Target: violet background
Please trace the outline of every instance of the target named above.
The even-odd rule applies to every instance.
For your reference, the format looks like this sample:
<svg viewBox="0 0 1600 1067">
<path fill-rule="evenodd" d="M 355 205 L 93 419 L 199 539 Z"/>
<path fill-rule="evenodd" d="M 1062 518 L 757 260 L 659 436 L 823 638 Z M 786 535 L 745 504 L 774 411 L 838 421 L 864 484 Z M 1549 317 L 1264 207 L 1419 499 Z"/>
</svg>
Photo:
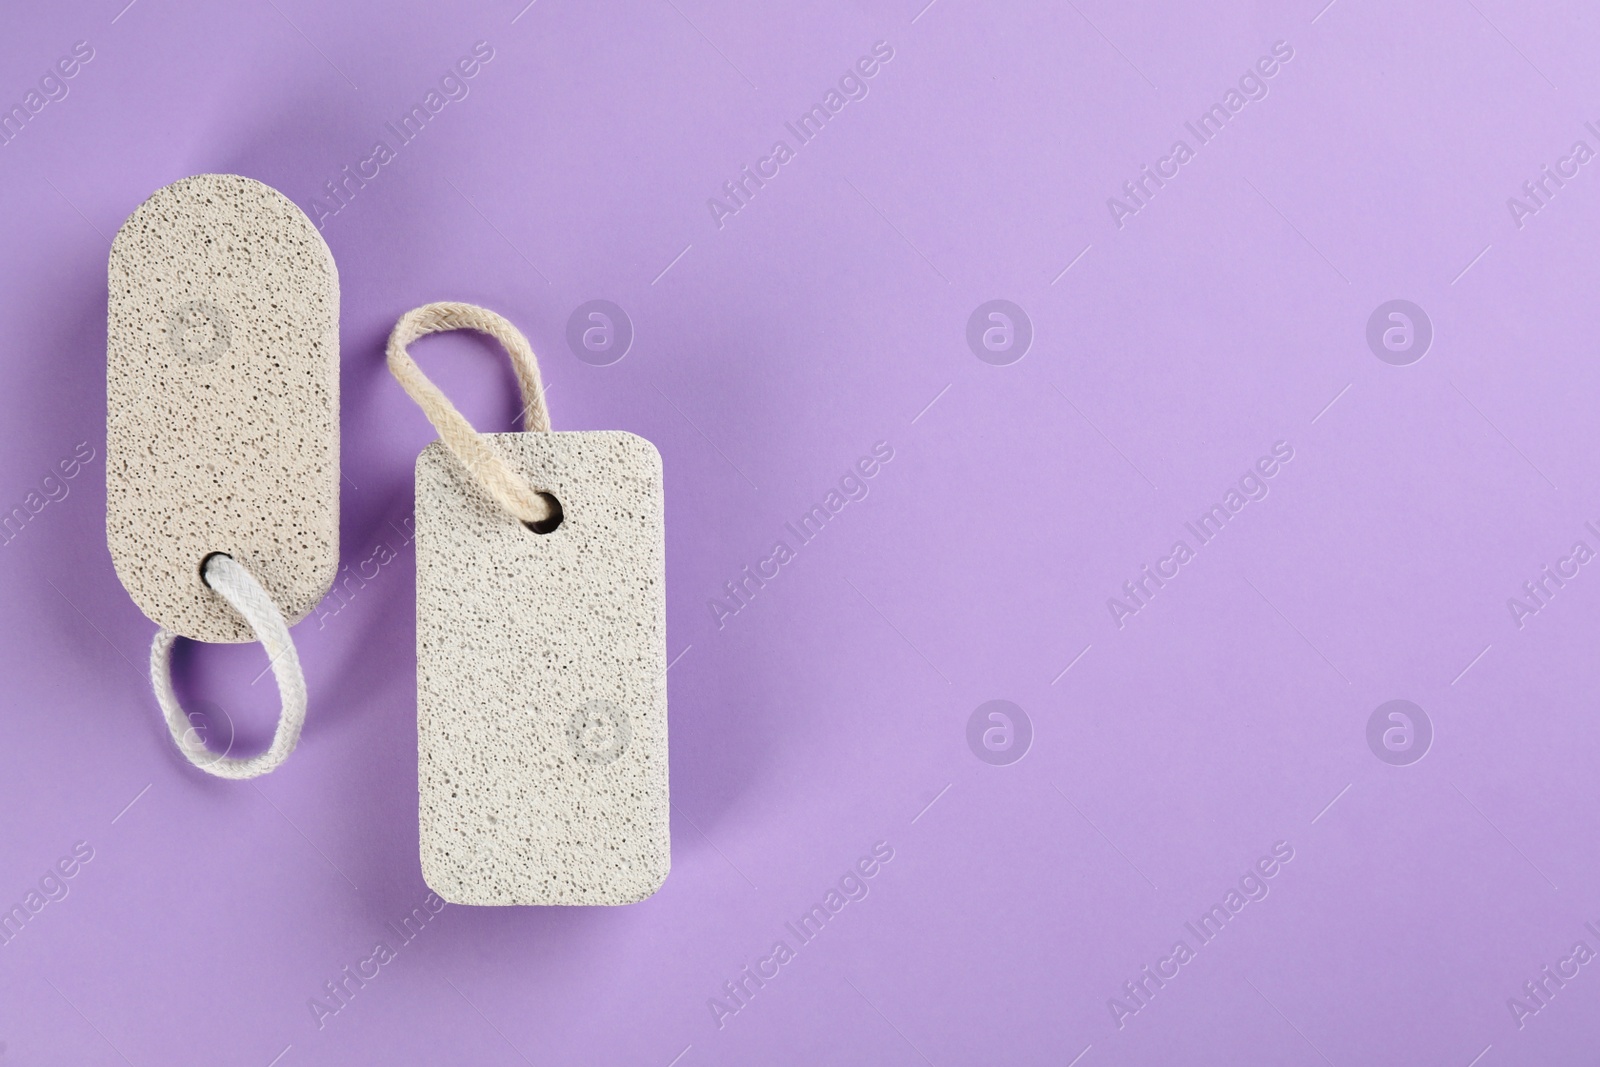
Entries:
<svg viewBox="0 0 1600 1067">
<path fill-rule="evenodd" d="M 558 429 L 630 429 L 660 446 L 667 480 L 673 873 L 651 901 L 622 909 L 447 909 L 319 1030 L 306 1003 L 422 900 L 415 811 L 413 558 L 408 547 L 338 613 L 295 628 L 313 702 L 301 747 L 281 771 L 249 785 L 209 779 L 181 762 L 160 724 L 143 670 L 152 627 L 118 585 L 105 548 L 101 459 L 0 549 L 0 904 L 9 907 L 80 840 L 95 857 L 0 953 L 0 1064 L 1081 1064 L 1580 1064 L 1600 1042 L 1600 969 L 1589 965 L 1520 1030 L 1505 1002 L 1600 922 L 1596 700 L 1600 580 L 1588 566 L 1519 630 L 1506 601 L 1600 522 L 1593 317 L 1600 193 L 1591 163 L 1519 230 L 1504 202 L 1600 121 L 1600 26 L 1587 6 L 1495 0 L 1167 3 L 824 0 L 774 7 L 682 0 L 349 4 L 116 0 L 0 14 L 0 102 L 9 108 L 79 39 L 95 57 L 0 155 L 0 508 L 17 506 L 81 440 L 103 453 L 106 239 L 153 189 L 193 172 L 234 171 L 272 184 L 305 208 L 481 39 L 495 57 L 323 230 L 342 273 L 343 562 L 358 565 L 410 515 L 413 458 L 433 433 L 383 368 L 382 341 L 401 312 L 436 298 L 478 301 L 516 320 L 540 353 Z M 1119 631 L 1105 603 L 1280 439 L 1296 456 L 1197 559 Z M 721 630 L 706 605 L 880 439 L 896 453 L 870 488 Z M 705 203 L 880 40 L 895 50 L 869 87 L 719 231 Z M 1213 943 L 1119 1030 L 1106 1005 L 1280 839 L 1296 857 Z M 1295 58 L 1121 230 L 1105 204 L 1280 39 Z M 879 840 L 895 851 L 871 885 L 720 1029 L 707 1004 Z M 257 646 L 206 647 L 185 657 L 188 691 L 227 708 L 244 748 L 265 743 L 277 706 Z M 482 430 L 510 428 L 512 380 L 490 346 L 453 336 L 417 346 L 425 366 Z M 1425 708 L 1437 735 L 1420 763 L 1389 767 L 1366 747 L 1371 710 L 1400 696 Z M 624 307 L 637 337 L 620 363 L 594 368 L 566 347 L 568 314 L 596 297 Z M 1021 304 L 1037 333 L 1025 359 L 991 367 L 966 347 L 967 316 L 994 297 Z M 1365 345 L 1368 314 L 1393 297 L 1422 305 L 1436 336 L 1420 363 L 1390 367 Z M 1022 706 L 1036 734 L 1021 762 L 991 767 L 967 749 L 968 715 L 996 697 Z"/>
</svg>

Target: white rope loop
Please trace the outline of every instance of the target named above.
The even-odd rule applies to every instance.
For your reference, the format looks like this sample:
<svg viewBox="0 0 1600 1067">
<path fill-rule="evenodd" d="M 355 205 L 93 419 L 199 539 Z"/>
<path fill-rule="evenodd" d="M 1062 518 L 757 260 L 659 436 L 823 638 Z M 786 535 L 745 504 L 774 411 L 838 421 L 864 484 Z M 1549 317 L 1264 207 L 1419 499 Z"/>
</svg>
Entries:
<svg viewBox="0 0 1600 1067">
<path fill-rule="evenodd" d="M 420 407 L 448 448 L 510 514 L 527 524 L 538 524 L 557 514 L 549 500 L 517 474 L 415 363 L 407 350 L 408 344 L 427 334 L 468 328 L 498 339 L 510 357 L 522 394 L 524 430 L 548 433 L 550 422 L 537 360 L 527 339 L 512 323 L 491 310 L 460 302 L 435 302 L 407 312 L 395 325 L 387 344 L 387 362 L 393 376 Z"/>
<path fill-rule="evenodd" d="M 306 688 L 298 656 L 284 618 L 270 596 L 246 568 L 227 555 L 214 554 L 207 559 L 202 573 L 206 583 L 244 617 L 265 649 L 278 686 L 281 703 L 280 717 L 269 749 L 257 756 L 241 759 L 210 751 L 194 730 L 173 689 L 170 674 L 171 650 L 179 635 L 163 628 L 156 635 L 151 645 L 150 674 L 153 688 L 169 730 L 180 751 L 192 764 L 215 776 L 236 780 L 253 778 L 277 769 L 296 747 L 303 727 L 307 703 Z"/>
</svg>

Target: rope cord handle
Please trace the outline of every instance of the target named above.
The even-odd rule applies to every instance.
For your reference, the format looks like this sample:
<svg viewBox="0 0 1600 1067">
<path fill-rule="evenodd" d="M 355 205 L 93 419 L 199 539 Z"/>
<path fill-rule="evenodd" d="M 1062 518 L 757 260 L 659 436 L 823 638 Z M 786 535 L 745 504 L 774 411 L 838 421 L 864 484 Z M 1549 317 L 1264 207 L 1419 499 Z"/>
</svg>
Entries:
<svg viewBox="0 0 1600 1067">
<path fill-rule="evenodd" d="M 303 727 L 307 701 L 306 688 L 298 657 L 285 620 L 268 593 L 245 567 L 230 557 L 219 553 L 208 557 L 202 573 L 207 585 L 243 616 L 267 652 L 279 690 L 281 705 L 279 720 L 269 749 L 253 758 L 236 758 L 208 749 L 178 701 L 170 677 L 171 651 L 179 635 L 164 628 L 159 630 L 151 645 L 150 674 L 152 685 L 169 730 L 181 753 L 194 765 L 211 774 L 228 779 L 248 779 L 268 773 L 280 766 L 296 747 Z"/>
<path fill-rule="evenodd" d="M 396 324 L 386 345 L 389 371 L 422 410 L 447 447 L 507 511 L 526 524 L 541 523 L 557 514 L 549 499 L 515 472 L 418 366 L 407 350 L 410 343 L 428 334 L 469 328 L 496 338 L 510 357 L 522 394 L 524 430 L 549 433 L 550 422 L 536 357 L 526 337 L 507 319 L 488 309 L 460 302 L 436 302 L 405 313 Z"/>
</svg>

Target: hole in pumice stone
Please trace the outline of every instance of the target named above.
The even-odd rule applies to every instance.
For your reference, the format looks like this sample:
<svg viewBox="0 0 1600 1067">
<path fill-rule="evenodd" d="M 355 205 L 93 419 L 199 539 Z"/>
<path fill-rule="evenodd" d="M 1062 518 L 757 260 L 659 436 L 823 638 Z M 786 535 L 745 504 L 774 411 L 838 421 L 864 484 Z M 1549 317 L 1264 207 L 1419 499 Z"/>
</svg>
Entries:
<svg viewBox="0 0 1600 1067">
<path fill-rule="evenodd" d="M 552 514 L 547 518 L 534 522 L 522 522 L 525 527 L 538 534 L 548 534 L 559 528 L 563 521 L 564 514 L 561 502 L 553 495 L 545 492 L 541 492 L 537 495 L 546 502 L 552 510 Z"/>
</svg>

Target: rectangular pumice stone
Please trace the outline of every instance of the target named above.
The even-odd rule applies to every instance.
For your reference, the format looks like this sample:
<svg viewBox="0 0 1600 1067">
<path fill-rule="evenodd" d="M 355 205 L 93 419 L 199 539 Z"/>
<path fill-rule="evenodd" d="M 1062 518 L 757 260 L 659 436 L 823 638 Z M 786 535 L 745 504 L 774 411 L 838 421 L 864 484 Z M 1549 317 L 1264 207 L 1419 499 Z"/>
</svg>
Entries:
<svg viewBox="0 0 1600 1067">
<path fill-rule="evenodd" d="M 213 643 L 255 640 L 243 618 L 201 582 L 201 563 L 210 553 L 228 553 L 258 579 L 291 625 L 308 614 L 329 588 L 337 568 L 339 497 L 339 289 L 332 254 L 309 219 L 286 197 L 260 182 L 233 175 L 208 174 L 186 178 L 160 189 L 131 214 L 113 241 L 108 267 L 107 414 L 107 540 L 117 574 L 134 601 L 154 622 L 185 637 Z"/>
<path fill-rule="evenodd" d="M 641 901 L 660 887 L 670 868 L 667 736 L 663 487 L 660 455 L 650 442 L 623 431 L 484 434 L 516 471 L 560 501 L 561 523 L 553 532 L 538 534 L 500 507 L 441 442 L 425 448 L 416 464 L 417 639 L 420 849 L 424 881 L 447 902 L 477 905 L 616 905 Z"/>
</svg>

